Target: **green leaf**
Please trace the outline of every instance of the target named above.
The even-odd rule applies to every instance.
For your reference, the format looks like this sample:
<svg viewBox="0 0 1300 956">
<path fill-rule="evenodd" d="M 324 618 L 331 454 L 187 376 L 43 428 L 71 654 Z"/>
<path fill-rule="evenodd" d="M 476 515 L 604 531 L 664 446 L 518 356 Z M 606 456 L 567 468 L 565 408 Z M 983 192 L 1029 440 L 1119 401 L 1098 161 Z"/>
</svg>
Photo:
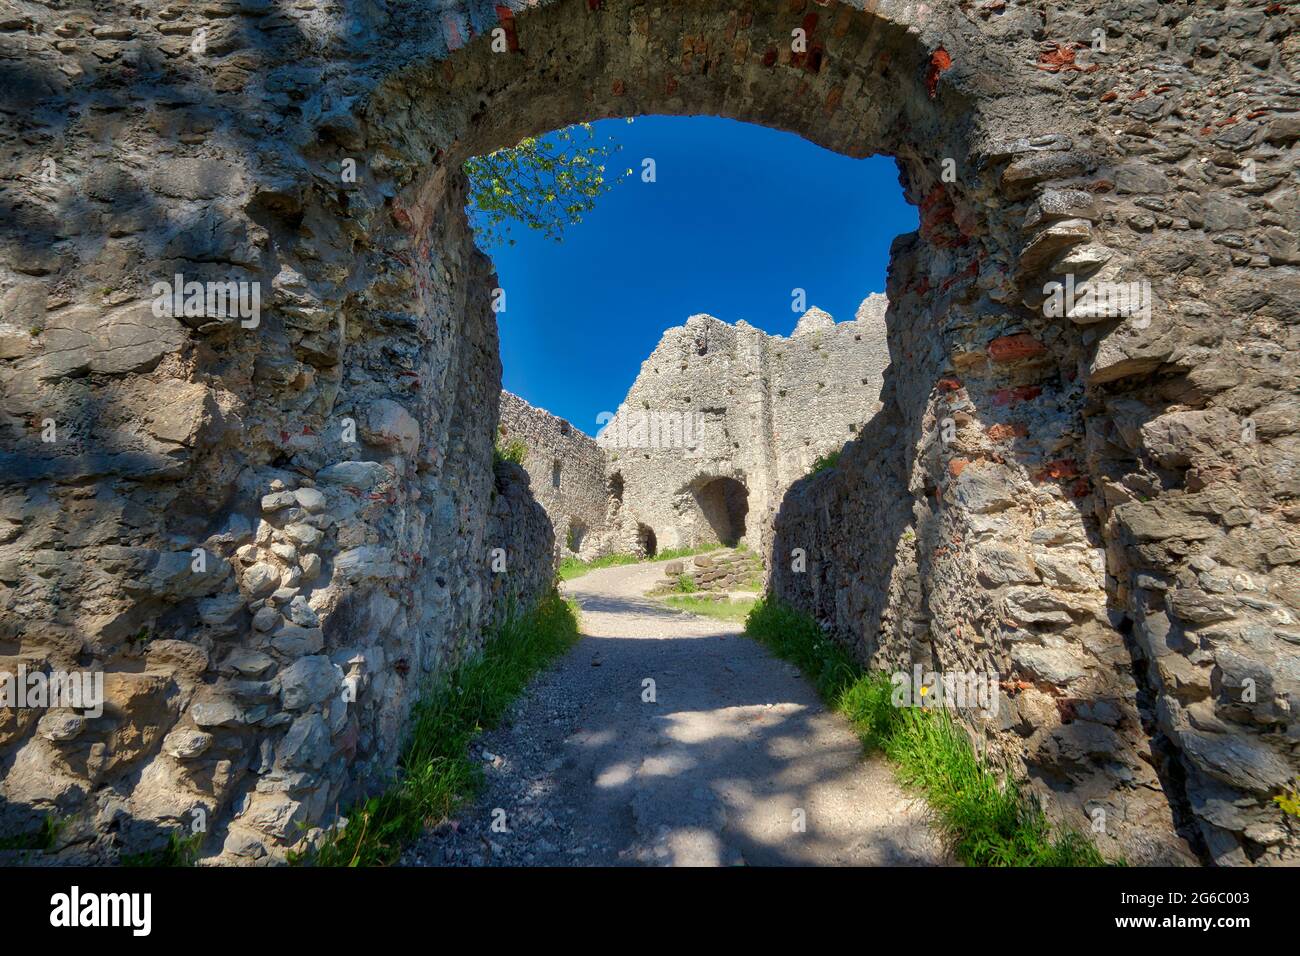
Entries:
<svg viewBox="0 0 1300 956">
<path fill-rule="evenodd" d="M 565 228 L 580 223 L 583 214 L 592 210 L 598 197 L 632 174 L 632 169 L 613 179 L 606 179 L 606 161 L 622 147 L 612 141 L 576 146 L 576 131 L 581 130 L 589 142 L 594 138 L 593 126 L 584 123 L 558 130 L 544 136 L 524 138 L 517 145 L 467 160 L 464 167 L 470 181 L 468 214 L 481 242 L 488 247 L 504 242 L 515 243 L 509 234 L 512 226 L 522 224 L 560 242 Z"/>
</svg>

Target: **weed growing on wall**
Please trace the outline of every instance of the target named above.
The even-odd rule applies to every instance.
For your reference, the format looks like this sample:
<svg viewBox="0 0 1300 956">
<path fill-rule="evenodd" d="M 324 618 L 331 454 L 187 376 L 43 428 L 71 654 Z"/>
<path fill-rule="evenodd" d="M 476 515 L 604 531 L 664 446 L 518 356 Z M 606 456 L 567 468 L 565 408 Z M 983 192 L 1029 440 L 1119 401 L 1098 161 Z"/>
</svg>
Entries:
<svg viewBox="0 0 1300 956">
<path fill-rule="evenodd" d="M 521 441 L 517 439 L 510 441 L 503 445 L 499 443 L 494 446 L 494 464 L 508 461 L 522 466 L 527 455 L 527 446 Z"/>
<path fill-rule="evenodd" d="M 818 457 L 811 466 L 808 473 L 810 476 L 815 475 L 825 470 L 832 469 L 837 465 L 841 452 L 839 449 Z"/>
</svg>

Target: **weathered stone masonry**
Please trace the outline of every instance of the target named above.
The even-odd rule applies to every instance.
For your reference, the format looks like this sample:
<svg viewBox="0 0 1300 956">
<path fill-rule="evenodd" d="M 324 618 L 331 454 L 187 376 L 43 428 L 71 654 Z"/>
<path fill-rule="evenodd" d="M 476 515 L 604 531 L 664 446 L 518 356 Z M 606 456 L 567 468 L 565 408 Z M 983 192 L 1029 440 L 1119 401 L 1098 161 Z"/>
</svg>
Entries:
<svg viewBox="0 0 1300 956">
<path fill-rule="evenodd" d="M 618 475 L 624 491 L 617 519 L 618 541 L 635 541 L 637 527 L 651 529 L 660 548 L 693 547 L 719 541 L 732 546 L 742 540 L 757 550 L 783 493 L 822 455 L 839 450 L 876 412 L 887 354 L 884 323 L 885 297 L 877 293 L 864 300 L 852 321 L 838 322 L 815 306 L 802 313 L 790 337 L 768 334 L 742 320 L 732 325 L 708 315 L 691 316 L 685 325 L 668 329 L 646 361 L 616 415 L 597 439 L 606 453 L 608 472 Z"/>
<path fill-rule="evenodd" d="M 594 440 L 568 422 L 530 404 L 503 389 L 500 396 L 499 444 L 506 445 L 520 440 L 528 451 L 523 465 L 530 477 L 532 492 L 551 520 L 558 554 L 562 556 L 573 555 L 588 558 L 602 553 L 608 498 L 605 456 Z"/>
<path fill-rule="evenodd" d="M 0 20 L 4 163 L 0 168 L 0 653 L 6 662 L 103 668 L 109 680 L 106 715 L 6 713 L 0 728 L 0 794 L 7 823 L 27 826 L 53 810 L 72 820 L 60 838 L 76 850 L 155 847 L 203 805 L 214 823 L 204 851 L 229 861 L 267 860 L 388 769 L 418 680 L 470 649 L 511 590 L 525 599 L 552 541 L 501 541 L 500 509 L 529 504 L 491 469 L 499 375 L 488 262 L 475 250 L 464 217 L 464 158 L 573 121 L 650 112 L 718 114 L 784 128 L 849 155 L 891 153 L 921 214 L 920 232 L 896 243 L 890 281 L 890 359 L 883 410 L 833 469 L 790 494 L 773 533 L 773 586 L 868 654 L 953 668 L 997 666 L 1008 679 L 1007 723 L 977 737 L 1024 762 L 1071 823 L 1105 807 L 1106 841 L 1138 860 L 1188 857 L 1175 824 L 1205 858 L 1227 864 L 1295 862 L 1296 830 L 1268 799 L 1297 773 L 1296 370 L 1295 9 L 1278 3 L 1130 0 L 979 3 L 837 2 L 368 2 L 303 9 L 266 2 L 143 2 L 69 11 L 15 2 Z M 1039 300 L 1047 277 L 1098 272 L 1109 280 L 1150 280 L 1156 303 L 1151 322 L 1043 316 Z M 174 319 L 150 309 L 153 285 L 182 273 L 187 280 L 260 282 L 262 312 L 254 329 L 211 313 Z M 488 553 L 512 548 L 522 580 L 491 575 Z M 808 573 L 788 574 L 790 547 L 807 549 Z M 492 54 L 486 31 L 501 28 L 508 52 Z M 359 684 L 354 703 L 337 694 L 345 674 Z M 808 52 L 790 51 L 794 28 L 807 30 Z"/>
<path fill-rule="evenodd" d="M 992 666 L 1006 677 L 1000 721 L 983 729 L 980 742 L 1026 767 L 1054 814 L 1086 830 L 1103 813 L 1102 847 L 1144 862 L 1186 859 L 1171 822 L 1203 858 L 1226 864 L 1297 861 L 1296 829 L 1269 800 L 1297 769 L 1296 387 L 1294 142 L 1297 132 L 1292 24 L 1260 5 L 1098 5 L 1028 17 L 1008 5 L 1004 37 L 1039 42 L 1023 49 L 1027 88 L 1063 100 L 1057 135 L 982 141 L 955 189 L 926 176 L 907 184 L 923 215 L 920 233 L 895 243 L 889 286 L 890 361 L 882 414 L 846 452 L 837 471 L 800 483 L 782 504 L 772 554 L 775 591 L 813 613 L 875 665 L 962 670 Z M 1151 282 L 1156 305 L 1150 324 L 1076 314 L 1082 336 L 1042 316 L 1043 284 L 1066 273 Z M 1100 27 L 1109 52 L 1091 57 L 1079 48 Z M 807 574 L 793 574 L 790 553 L 798 546 L 811 557 Z"/>
<path fill-rule="evenodd" d="M 560 555 L 575 553 L 586 560 L 601 555 L 744 541 L 758 549 L 782 494 L 821 455 L 838 450 L 878 409 L 883 367 L 887 359 L 884 295 L 874 293 L 862 302 L 853 321 L 839 323 L 815 306 L 801 315 L 791 337 L 769 335 L 742 320 L 733 325 L 701 314 L 665 331 L 615 414 L 594 440 L 569 423 L 503 390 L 501 397 L 500 444 L 523 441 L 533 491 L 551 519 Z M 567 549 L 570 528 L 575 528 L 576 552 Z"/>
</svg>

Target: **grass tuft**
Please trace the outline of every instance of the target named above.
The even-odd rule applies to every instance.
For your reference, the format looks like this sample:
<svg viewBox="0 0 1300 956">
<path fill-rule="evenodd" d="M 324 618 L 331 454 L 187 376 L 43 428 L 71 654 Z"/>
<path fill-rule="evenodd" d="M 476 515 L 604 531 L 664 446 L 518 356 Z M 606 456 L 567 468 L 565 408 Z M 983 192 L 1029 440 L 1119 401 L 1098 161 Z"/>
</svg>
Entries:
<svg viewBox="0 0 1300 956">
<path fill-rule="evenodd" d="M 665 549 L 656 553 L 654 557 L 648 560 L 658 562 L 688 557 L 712 552 L 720 549 L 724 546 L 717 542 L 713 542 L 692 548 L 685 548 Z"/>
<path fill-rule="evenodd" d="M 522 466 L 527 456 L 527 447 L 522 440 L 514 439 L 503 445 L 498 442 L 494 447 L 494 464 L 508 461 Z"/>
<path fill-rule="evenodd" d="M 481 782 L 481 769 L 469 756 L 469 745 L 482 730 L 496 724 L 511 703 L 537 672 L 571 647 L 579 639 L 576 606 L 551 593 L 530 613 L 504 622 L 479 655 L 439 678 L 414 704 L 409 720 L 408 739 L 399 762 L 398 780 L 385 792 L 352 809 L 342 830 L 331 830 L 314 852 L 296 857 L 294 861 L 323 866 L 389 865 L 397 861 L 404 845 L 420 834 L 425 826 L 438 823 L 476 792 Z"/>
<path fill-rule="evenodd" d="M 647 562 L 656 563 L 706 553 L 720 549 L 723 545 L 712 543 L 695 548 L 666 549 L 649 558 L 644 558 L 630 553 L 612 554 L 586 561 L 571 557 L 563 559 L 557 570 L 560 581 L 572 580 L 596 569 Z"/>
<path fill-rule="evenodd" d="M 50 852 L 55 848 L 59 834 L 67 821 L 56 818 L 53 814 L 47 814 L 43 819 L 40 827 L 35 831 L 29 833 L 0 837 L 0 851 L 27 851 Z"/>
<path fill-rule="evenodd" d="M 664 598 L 665 603 L 676 609 L 707 617 L 738 621 L 746 618 L 755 602 L 749 601 L 711 600 L 707 598 L 674 595 Z"/>
<path fill-rule="evenodd" d="M 160 849 L 133 854 L 124 854 L 119 857 L 119 864 L 124 867 L 155 868 L 164 867 L 169 868 L 193 866 L 200 852 L 203 834 L 193 834 L 182 837 L 179 832 L 171 832 L 167 843 Z"/>
<path fill-rule="evenodd" d="M 891 701 L 893 688 L 887 673 L 866 673 L 843 647 L 835 642 L 808 616 L 765 598 L 753 605 L 745 624 L 746 633 L 801 669 L 814 684 L 821 698 L 849 720 L 866 747 L 882 751 L 893 763 L 900 782 L 924 795 L 946 843 L 959 861 L 974 866 L 1101 866 L 1109 863 L 1086 836 L 1072 829 L 1054 835 L 1042 808 L 1007 774 L 996 773 L 980 760 L 965 733 L 948 711 L 895 707 Z"/>
<path fill-rule="evenodd" d="M 638 563 L 641 559 L 633 554 L 613 554 L 586 561 L 571 557 L 565 558 L 558 567 L 557 573 L 560 580 L 565 581 L 574 579 L 596 569 Z"/>
<path fill-rule="evenodd" d="M 1295 785 L 1288 789 L 1284 789 L 1283 793 L 1272 798 L 1285 815 L 1300 818 L 1300 776 L 1297 776 Z"/>
<path fill-rule="evenodd" d="M 838 449 L 820 456 L 813 462 L 808 472 L 808 476 L 812 476 L 818 474 L 823 471 L 835 468 L 837 466 L 842 450 Z"/>
</svg>

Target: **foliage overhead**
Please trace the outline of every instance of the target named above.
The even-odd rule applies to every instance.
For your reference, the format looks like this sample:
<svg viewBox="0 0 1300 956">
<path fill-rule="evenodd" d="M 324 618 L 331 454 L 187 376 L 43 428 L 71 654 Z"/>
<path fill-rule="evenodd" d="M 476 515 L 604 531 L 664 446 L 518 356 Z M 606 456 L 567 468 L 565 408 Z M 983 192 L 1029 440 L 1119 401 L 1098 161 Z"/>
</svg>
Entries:
<svg viewBox="0 0 1300 956">
<path fill-rule="evenodd" d="M 542 136 L 526 138 L 516 145 L 471 158 L 464 165 L 470 182 L 469 205 L 471 221 L 484 247 L 515 243 L 510 230 L 519 223 L 559 242 L 566 226 L 577 224 L 594 206 L 597 198 L 632 173 L 629 168 L 611 182 L 605 171 L 610 157 L 621 148 L 611 137 L 599 142 L 590 123 L 581 123 Z"/>
</svg>

